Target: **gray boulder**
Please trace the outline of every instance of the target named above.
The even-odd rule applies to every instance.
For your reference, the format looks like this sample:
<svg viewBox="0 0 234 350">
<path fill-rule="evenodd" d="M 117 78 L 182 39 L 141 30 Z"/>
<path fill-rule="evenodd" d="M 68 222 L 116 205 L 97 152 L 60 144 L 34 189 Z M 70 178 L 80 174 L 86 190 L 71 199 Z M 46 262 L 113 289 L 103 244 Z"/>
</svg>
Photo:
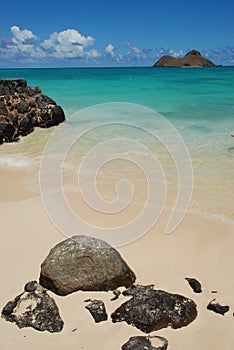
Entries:
<svg viewBox="0 0 234 350">
<path fill-rule="evenodd" d="M 148 286 L 133 286 L 122 293 L 127 296 L 132 296 L 131 299 L 123 304 L 112 313 L 111 318 L 114 323 L 124 321 L 146 333 L 148 333 L 170 326 L 175 329 L 186 326 L 192 322 L 197 316 L 197 311 L 196 304 L 191 300 L 183 296 L 177 294 L 173 294 L 160 290 L 154 290 L 152 285 Z"/>
<path fill-rule="evenodd" d="M 9 301 L 5 306 L 2 311 L 2 315 L 5 320 L 16 324 L 20 328 L 28 327 L 32 327 L 39 331 L 47 331 L 53 333 L 57 332 L 61 332 L 64 323 L 60 316 L 58 308 L 54 300 L 49 296 L 45 290 L 34 281 L 28 282 L 25 286 L 25 292 L 17 296 L 13 301 Z"/>
<path fill-rule="evenodd" d="M 73 237 L 61 242 L 52 249 L 49 254 L 41 265 L 40 282 L 41 285 L 59 295 L 63 296 L 79 290 L 88 291 L 105 291 L 114 290 L 121 286 L 131 286 L 135 281 L 136 277 L 134 273 L 129 267 L 116 250 L 108 244 L 102 240 L 82 235 Z"/>
</svg>

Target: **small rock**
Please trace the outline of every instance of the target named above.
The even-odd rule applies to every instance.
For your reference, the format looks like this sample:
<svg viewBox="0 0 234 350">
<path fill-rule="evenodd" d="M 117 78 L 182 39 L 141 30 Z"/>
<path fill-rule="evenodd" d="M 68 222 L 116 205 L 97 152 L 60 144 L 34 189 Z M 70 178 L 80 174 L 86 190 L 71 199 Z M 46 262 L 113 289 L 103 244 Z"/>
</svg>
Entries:
<svg viewBox="0 0 234 350">
<path fill-rule="evenodd" d="M 111 298 L 111 302 L 112 301 L 119 299 L 119 297 L 121 294 L 121 292 L 117 289 L 113 291 L 114 296 L 115 297 Z"/>
<path fill-rule="evenodd" d="M 107 315 L 104 302 L 100 300 L 94 300 L 90 302 L 89 305 L 85 306 L 85 308 L 89 310 L 95 321 L 97 323 L 104 321 L 105 321 L 108 319 L 108 315 Z"/>
<path fill-rule="evenodd" d="M 131 299 L 123 304 L 112 313 L 111 317 L 113 322 L 120 322 L 124 321 L 146 333 L 148 333 L 170 326 L 175 329 L 186 326 L 192 322 L 197 316 L 197 310 L 196 305 L 192 300 L 177 294 L 173 294 L 160 290 L 154 290 L 152 285 L 148 286 L 133 286 L 126 290 L 123 294 L 127 296 L 132 296 Z"/>
<path fill-rule="evenodd" d="M 152 337 L 137 336 L 135 337 L 131 337 L 128 341 L 128 342 L 124 344 L 121 348 L 123 350 L 166 350 L 168 346 L 168 340 L 163 337 L 156 336 Z M 156 346 L 152 346 L 152 344 L 151 340 L 154 340 L 152 339 L 158 340 L 163 345 Z"/>
<path fill-rule="evenodd" d="M 32 292 L 36 290 L 38 285 L 37 281 L 31 281 L 29 282 L 25 285 L 24 290 L 27 292 Z"/>
<path fill-rule="evenodd" d="M 202 289 L 201 284 L 199 281 L 194 278 L 185 278 L 185 280 L 187 280 L 189 284 L 195 293 L 202 293 Z"/>
<path fill-rule="evenodd" d="M 25 287 L 26 292 L 19 295 L 12 301 L 8 302 L 2 311 L 2 315 L 5 319 L 7 321 L 15 323 L 19 328 L 28 327 L 32 327 L 39 331 L 47 331 L 52 333 L 57 332 L 61 332 L 64 323 L 59 314 L 58 308 L 55 302 L 47 293 L 41 286 L 37 285 L 35 290 L 35 281 L 26 284 Z"/>
<path fill-rule="evenodd" d="M 223 315 L 228 312 L 230 308 L 226 305 L 227 306 L 223 306 L 216 302 L 215 303 L 215 299 L 214 299 L 207 305 L 207 309 L 215 312 L 216 313 Z"/>
<path fill-rule="evenodd" d="M 2 315 L 7 316 L 13 313 L 14 310 L 17 305 L 17 303 L 14 299 L 14 301 L 9 301 L 4 307 L 2 311 Z"/>
<path fill-rule="evenodd" d="M 64 241 L 55 246 L 41 265 L 40 282 L 41 285 L 59 295 L 66 295 L 79 290 L 88 291 L 105 291 L 114 290 L 121 286 L 130 286 L 135 282 L 136 276 L 126 263 L 118 252 L 108 244 L 102 240 L 82 235 L 75 236 Z"/>
</svg>

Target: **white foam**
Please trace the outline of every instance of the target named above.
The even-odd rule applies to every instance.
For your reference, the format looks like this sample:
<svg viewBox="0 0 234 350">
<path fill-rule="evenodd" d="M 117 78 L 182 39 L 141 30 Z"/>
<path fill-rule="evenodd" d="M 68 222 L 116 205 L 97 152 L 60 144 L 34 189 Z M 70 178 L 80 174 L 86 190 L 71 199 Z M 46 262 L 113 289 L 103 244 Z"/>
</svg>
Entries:
<svg viewBox="0 0 234 350">
<path fill-rule="evenodd" d="M 10 154 L 11 155 L 1 155 L 0 158 L 0 166 L 10 168 L 12 169 L 17 168 L 22 168 L 27 167 L 32 163 L 31 159 L 21 154 L 14 155 Z"/>
<path fill-rule="evenodd" d="M 203 215 L 206 216 L 211 217 L 215 219 L 219 220 L 227 224 L 229 224 L 234 225 L 234 221 L 233 219 L 229 217 L 224 214 L 220 214 L 207 212 L 204 212 Z"/>
</svg>

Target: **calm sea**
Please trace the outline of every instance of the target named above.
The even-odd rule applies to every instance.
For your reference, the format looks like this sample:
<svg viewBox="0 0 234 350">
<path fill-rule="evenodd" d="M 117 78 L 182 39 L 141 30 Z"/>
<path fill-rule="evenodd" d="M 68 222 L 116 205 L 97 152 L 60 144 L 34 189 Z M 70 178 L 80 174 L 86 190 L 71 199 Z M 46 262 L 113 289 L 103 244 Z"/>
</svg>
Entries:
<svg viewBox="0 0 234 350">
<path fill-rule="evenodd" d="M 96 167 L 97 156 L 101 164 L 101 149 L 97 149 L 101 144 L 119 162 L 116 168 L 109 158 L 105 169 L 97 187 L 104 191 L 107 199 L 113 189 L 113 184 L 124 176 L 136 181 L 136 188 L 140 193 L 138 200 L 145 198 L 143 186 L 147 185 L 147 173 L 143 180 L 140 175 L 143 165 L 139 165 L 140 160 L 149 157 L 148 147 L 157 159 L 165 175 L 167 186 L 168 205 L 173 205 L 177 191 L 178 179 L 176 159 L 171 159 L 170 148 L 179 153 L 178 138 L 173 139 L 174 144 L 165 138 L 159 142 L 162 124 L 157 130 L 158 114 L 164 117 L 169 126 L 168 135 L 178 133 L 187 148 L 190 155 L 194 173 L 193 186 L 193 193 L 190 209 L 230 222 L 234 221 L 234 180 L 234 138 L 230 137 L 234 130 L 234 67 L 216 67 L 214 68 L 156 68 L 90 68 L 18 69 L 0 70 L 0 79 L 9 78 L 25 78 L 30 86 L 40 86 L 43 92 L 54 99 L 64 110 L 67 118 L 66 129 L 61 128 L 59 137 L 71 143 L 66 160 L 61 166 L 65 173 L 66 182 L 72 188 L 71 179 L 85 155 L 95 146 L 97 151 L 96 159 L 94 154 L 90 154 Z M 27 178 L 25 184 L 35 189 L 38 185 L 38 170 L 45 145 L 56 128 L 48 130 L 38 130 L 23 139 L 18 143 L 0 145 L 0 166 L 12 169 L 27 169 Z M 69 130 L 76 130 L 79 141 L 69 138 Z M 104 109 L 93 107 L 104 103 Z M 130 143 L 122 142 L 121 139 L 128 139 Z M 130 166 L 127 161 L 131 154 Z M 81 130 L 83 142 L 78 131 Z M 118 176 L 118 170 L 123 172 Z"/>
</svg>

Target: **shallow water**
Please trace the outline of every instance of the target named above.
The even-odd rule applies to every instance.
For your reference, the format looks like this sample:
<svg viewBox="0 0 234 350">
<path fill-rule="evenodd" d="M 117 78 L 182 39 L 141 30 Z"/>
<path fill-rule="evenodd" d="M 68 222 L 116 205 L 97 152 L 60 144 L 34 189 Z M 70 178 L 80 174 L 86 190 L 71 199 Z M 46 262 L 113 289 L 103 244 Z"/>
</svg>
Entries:
<svg viewBox="0 0 234 350">
<path fill-rule="evenodd" d="M 149 162 L 151 153 L 158 159 L 157 169 L 162 168 L 166 181 L 160 177 L 160 169 L 155 177 L 155 186 L 166 185 L 166 203 L 170 206 L 174 205 L 178 189 L 177 161 L 182 162 L 182 155 L 180 151 L 180 142 L 173 139 L 177 131 L 189 152 L 194 173 L 193 193 L 190 209 L 229 222 L 234 221 L 233 204 L 234 184 L 233 180 L 234 160 L 234 138 L 229 137 L 233 131 L 234 100 L 233 96 L 234 76 L 234 67 L 216 67 L 214 68 L 173 69 L 129 68 L 88 68 L 0 70 L 0 78 L 26 78 L 29 85 L 40 86 L 43 92 L 56 100 L 65 110 L 67 121 L 59 130 L 59 140 L 66 140 L 71 147 L 67 151 L 67 156 L 59 164 L 64 179 L 63 186 L 69 190 L 77 187 L 77 179 L 82 161 L 92 149 L 98 147 L 103 143 L 105 151 L 111 157 L 106 165 L 101 167 L 97 177 L 97 187 L 104 199 L 112 201 L 118 196 L 116 185 L 120 179 L 127 178 L 134 186 L 135 200 L 144 202 L 147 197 L 147 177 L 144 173 L 144 165 L 139 165 L 140 161 Z M 0 167 L 9 168 L 27 169 L 25 184 L 35 190 L 39 190 L 38 175 L 41 159 L 46 143 L 57 128 L 46 130 L 37 130 L 17 143 L 5 144 L 0 147 Z M 77 114 L 81 110 L 98 104 L 114 102 L 130 103 L 122 109 L 117 108 L 115 104 L 107 110 L 94 107 Z M 162 130 L 158 122 L 157 112 L 167 119 L 170 125 L 168 130 Z M 95 154 L 89 153 L 93 165 L 98 159 L 99 167 L 102 163 L 103 150 Z M 91 191 L 89 173 L 89 169 L 85 168 L 87 177 L 83 176 L 82 180 L 87 192 Z M 170 150 L 177 153 L 175 163 Z M 71 137 L 72 131 L 77 133 L 77 138 Z M 148 113 L 148 107 L 156 112 Z M 129 104 L 137 104 L 146 108 L 138 107 Z M 131 145 L 122 140 L 131 140 Z M 157 199 L 163 202 L 163 195 Z M 165 133 L 163 141 L 159 138 Z M 132 125 L 125 126 L 130 120 Z M 165 136 L 171 135 L 171 140 Z M 56 151 L 60 152 L 60 145 Z M 143 145 L 140 149 L 137 144 Z"/>
</svg>

